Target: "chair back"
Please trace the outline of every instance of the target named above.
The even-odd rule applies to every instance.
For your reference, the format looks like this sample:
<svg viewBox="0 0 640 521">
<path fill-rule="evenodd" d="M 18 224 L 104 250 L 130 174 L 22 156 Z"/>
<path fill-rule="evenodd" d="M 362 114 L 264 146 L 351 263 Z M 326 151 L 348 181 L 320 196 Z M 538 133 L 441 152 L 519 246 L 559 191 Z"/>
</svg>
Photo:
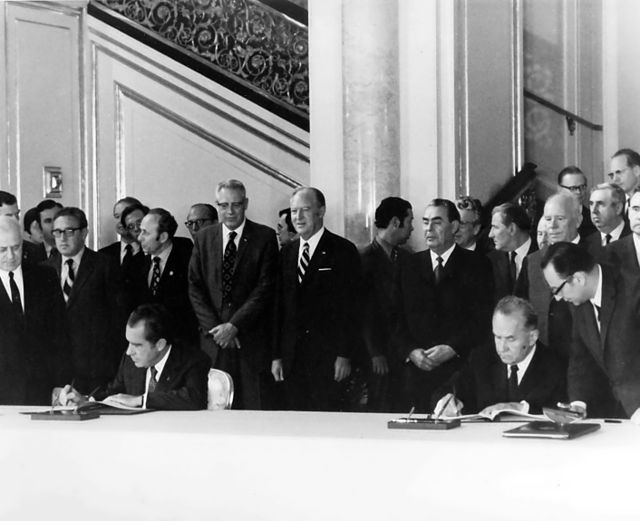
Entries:
<svg viewBox="0 0 640 521">
<path fill-rule="evenodd" d="M 217 369 L 211 368 L 208 374 L 208 410 L 230 409 L 233 401 L 234 391 L 234 386 L 232 378 L 228 373 Z"/>
</svg>

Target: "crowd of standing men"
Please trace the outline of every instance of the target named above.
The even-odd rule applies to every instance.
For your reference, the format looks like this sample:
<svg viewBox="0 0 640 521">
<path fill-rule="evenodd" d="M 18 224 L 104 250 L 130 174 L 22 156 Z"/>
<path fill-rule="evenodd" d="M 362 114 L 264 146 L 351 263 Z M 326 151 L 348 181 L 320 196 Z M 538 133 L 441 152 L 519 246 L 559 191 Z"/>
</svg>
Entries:
<svg viewBox="0 0 640 521">
<path fill-rule="evenodd" d="M 89 225 L 83 210 L 47 200 L 28 212 L 20 229 L 17 198 L 0 191 L 0 403 L 5 404 L 49 404 L 52 387 L 66 384 L 64 392 L 74 396 L 118 394 L 123 404 L 161 408 L 206 408 L 206 376 L 209 366 L 224 370 L 234 378 L 236 408 L 255 409 L 406 411 L 413 407 L 425 413 L 443 407 L 444 395 L 449 414 L 502 406 L 534 412 L 567 399 L 593 416 L 631 417 L 640 406 L 640 308 L 638 286 L 640 271 L 640 155 L 626 148 L 613 155 L 609 182 L 592 187 L 587 203 L 586 176 L 576 167 L 567 167 L 558 176 L 558 192 L 547 199 L 537 230 L 524 209 L 510 202 L 491 209 L 491 228 L 482 229 L 479 201 L 466 196 L 454 202 L 437 198 L 428 203 L 421 220 L 427 249 L 413 254 L 405 246 L 413 230 L 413 207 L 399 196 L 383 199 L 375 212 L 376 236 L 361 250 L 324 227 L 326 203 L 321 191 L 307 186 L 293 190 L 289 208 L 280 212 L 276 231 L 245 217 L 250 203 L 244 185 L 238 180 L 221 181 L 215 192 L 217 209 L 205 203 L 192 206 L 186 220 L 192 239 L 176 237 L 177 221 L 165 208 L 148 208 L 132 196 L 116 201 L 113 214 L 120 240 L 95 252 L 85 245 Z"/>
</svg>

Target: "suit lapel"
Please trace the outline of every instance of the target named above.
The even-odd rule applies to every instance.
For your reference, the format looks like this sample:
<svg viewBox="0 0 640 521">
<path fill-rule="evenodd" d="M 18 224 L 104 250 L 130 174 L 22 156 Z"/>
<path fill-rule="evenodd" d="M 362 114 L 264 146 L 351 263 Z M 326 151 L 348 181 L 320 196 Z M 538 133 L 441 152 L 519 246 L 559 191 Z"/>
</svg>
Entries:
<svg viewBox="0 0 640 521">
<path fill-rule="evenodd" d="M 319 267 L 325 265 L 327 259 L 331 252 L 331 244 L 330 233 L 326 228 L 323 234 L 319 241 L 311 258 L 304 277 L 302 281 L 302 287 L 309 283 L 313 276 L 317 271 Z M 297 255 L 294 270 L 297 271 Z M 299 250 L 299 245 L 296 252 L 296 254 Z"/>
<path fill-rule="evenodd" d="M 239 244 L 238 251 L 234 265 L 234 273 L 240 263 L 242 258 L 246 251 L 250 241 L 251 237 L 251 230 L 252 228 L 251 223 L 247 218 L 245 225 L 242 235 L 240 238 Z"/>
<path fill-rule="evenodd" d="M 156 389 L 161 391 L 165 391 L 170 389 L 176 374 L 176 370 L 179 366 L 179 353 L 176 351 L 177 347 L 173 346 L 166 362 L 159 380 Z"/>
<path fill-rule="evenodd" d="M 543 356 L 540 345 L 537 345 L 536 350 L 518 387 L 518 391 L 519 397 L 526 396 L 529 391 L 535 388 L 541 380 L 540 375 L 542 368 L 542 358 Z"/>
<path fill-rule="evenodd" d="M 582 334 L 586 336 L 588 340 L 586 343 L 593 355 L 603 368 L 604 366 L 604 360 L 602 347 L 601 334 L 598 328 L 595 315 L 595 311 L 590 301 L 588 301 L 580 305 L 577 312 L 581 314 L 582 318 L 582 323 L 584 327 Z"/>
<path fill-rule="evenodd" d="M 602 284 L 602 295 L 600 317 L 600 324 L 601 328 L 600 332 L 601 346 L 603 353 L 606 342 L 609 326 L 613 315 L 615 303 L 615 286 L 613 278 L 605 268 L 602 272 L 603 279 Z"/>
<path fill-rule="evenodd" d="M 82 287 L 90 277 L 95 268 L 95 259 L 92 254 L 88 249 L 86 249 L 82 256 L 78 270 L 71 291 L 71 293 L 67 302 L 67 307 L 70 307 L 77 299 Z"/>
</svg>

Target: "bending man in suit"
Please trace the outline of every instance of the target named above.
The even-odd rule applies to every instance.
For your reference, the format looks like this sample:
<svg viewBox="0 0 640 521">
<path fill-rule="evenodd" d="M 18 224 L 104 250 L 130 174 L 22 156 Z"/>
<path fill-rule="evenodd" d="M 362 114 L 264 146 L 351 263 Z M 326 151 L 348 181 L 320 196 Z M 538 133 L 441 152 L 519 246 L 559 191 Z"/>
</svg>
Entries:
<svg viewBox="0 0 640 521">
<path fill-rule="evenodd" d="M 346 381 L 351 371 L 351 360 L 360 342 L 360 321 L 359 317 L 361 273 L 360 260 L 356 247 L 349 241 L 332 233 L 323 226 L 326 207 L 324 195 L 317 188 L 301 187 L 293 192 L 290 202 L 293 224 L 301 237 L 283 247 L 278 275 L 277 316 L 277 335 L 274 347 L 272 373 L 276 381 L 284 381 L 288 406 L 296 410 L 338 411 L 346 409 Z"/>
<path fill-rule="evenodd" d="M 88 224 L 85 214 L 80 208 L 66 207 L 60 210 L 55 218 L 52 233 L 56 242 L 56 247 L 60 255 L 51 257 L 44 263 L 55 269 L 66 304 L 66 317 L 69 330 L 70 348 L 70 365 L 78 389 L 87 393 L 99 385 L 103 385 L 113 378 L 122 352 L 117 342 L 114 318 L 116 303 L 114 292 L 115 283 L 107 259 L 85 246 L 85 242 L 88 232 Z"/>
<path fill-rule="evenodd" d="M 598 265 L 587 251 L 571 243 L 558 243 L 549 247 L 541 261 L 545 278 L 555 298 L 565 300 L 575 306 L 568 376 L 569 399 L 586 403 L 590 417 L 633 416 L 640 406 L 640 351 L 637 346 L 640 335 L 640 297 L 637 284 L 630 284 L 615 271 L 604 265 Z"/>
<path fill-rule="evenodd" d="M 22 249 L 23 239 L 19 223 L 15 218 L 0 215 L 0 404 L 7 405 L 39 404 L 46 405 L 51 403 L 50 389 L 67 378 L 63 371 L 66 355 L 67 334 L 65 325 L 64 302 L 54 270 L 48 267 L 22 263 Z"/>
<path fill-rule="evenodd" d="M 110 401 L 130 407 L 171 410 L 192 410 L 205 409 L 207 405 L 207 380 L 209 368 L 209 359 L 199 350 L 191 350 L 175 343 L 171 327 L 171 318 L 165 307 L 159 304 L 146 304 L 138 307 L 131 314 L 127 322 L 126 335 L 128 343 L 127 351 L 122 357 L 116 376 L 105 389 L 99 390 L 94 394 L 96 399 L 102 400 L 108 397 Z M 58 399 L 62 405 L 85 403 L 89 398 L 67 384 L 62 390 Z"/>
<path fill-rule="evenodd" d="M 499 301 L 494 311 L 492 322 L 495 350 L 490 352 L 478 350 L 473 353 L 469 363 L 451 383 L 456 390 L 455 398 L 449 393 L 439 400 L 434 413 L 449 416 L 479 412 L 486 413 L 508 409 L 513 409 L 532 414 L 542 414 L 542 407 L 555 407 L 557 402 L 566 400 L 566 376 L 563 363 L 557 355 L 538 342 L 537 318 L 531 304 L 525 300 L 514 296 L 506 296 Z"/>
<path fill-rule="evenodd" d="M 263 391 L 260 381 L 268 376 L 268 360 L 277 260 L 277 240 L 273 229 L 247 219 L 245 215 L 249 203 L 244 185 L 238 180 L 227 180 L 218 184 L 216 195 L 220 222 L 196 233 L 193 254 L 189 267 L 189 295 L 199 323 L 202 349 L 210 356 L 212 366 L 231 374 L 236 392 L 233 407 L 243 409 L 263 409 Z"/>
<path fill-rule="evenodd" d="M 429 412 L 432 407 L 432 393 L 448 379 L 467 357 L 473 347 L 486 344 L 490 334 L 489 326 L 493 300 L 493 287 L 490 262 L 484 255 L 464 249 L 454 243 L 454 236 L 459 225 L 460 218 L 456 205 L 445 199 L 434 199 L 427 205 L 423 217 L 423 226 L 426 245 L 430 249 L 413 254 L 402 270 L 401 278 L 407 337 L 399 354 L 405 364 L 407 395 L 411 402 L 406 406 L 414 406 L 421 412 Z"/>
<path fill-rule="evenodd" d="M 400 294 L 400 268 L 411 254 L 400 247 L 408 241 L 413 230 L 413 213 L 411 203 L 398 197 L 389 197 L 382 200 L 375 213 L 376 238 L 360 252 L 363 270 L 363 331 L 365 344 L 370 358 L 368 410 L 372 412 L 399 412 L 403 404 L 400 396 L 402 389 L 403 362 L 398 354 L 403 323 L 402 318 L 402 300 Z"/>
<path fill-rule="evenodd" d="M 525 277 L 527 265 L 526 257 L 538 249 L 532 240 L 530 234 L 531 224 L 528 216 L 523 208 L 510 202 L 495 207 L 492 211 L 491 228 L 489 234 L 495 245 L 495 250 L 488 253 L 488 257 L 492 265 L 496 302 L 506 295 L 514 295 L 519 281 Z"/>
</svg>

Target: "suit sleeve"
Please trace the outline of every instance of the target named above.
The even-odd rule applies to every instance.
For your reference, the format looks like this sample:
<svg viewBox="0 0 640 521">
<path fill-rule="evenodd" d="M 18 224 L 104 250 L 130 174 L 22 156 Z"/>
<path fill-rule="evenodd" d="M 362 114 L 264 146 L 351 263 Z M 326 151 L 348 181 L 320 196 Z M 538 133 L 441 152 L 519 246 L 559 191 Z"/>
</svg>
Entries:
<svg viewBox="0 0 640 521">
<path fill-rule="evenodd" d="M 243 330 L 252 327 L 256 320 L 268 320 L 269 316 L 269 311 L 272 307 L 274 299 L 278 261 L 278 250 L 275 232 L 269 230 L 265 238 L 263 246 L 261 250 L 258 263 L 259 271 L 257 282 L 250 293 L 248 297 L 232 316 L 230 322 L 237 327 L 241 335 Z"/>
<path fill-rule="evenodd" d="M 374 267 L 369 252 L 366 251 L 361 253 L 362 269 L 363 274 L 362 279 L 362 323 L 363 339 L 367 350 L 370 357 L 373 357 L 386 354 L 382 344 L 386 339 L 380 330 L 380 326 L 383 325 L 383 315 L 381 311 L 376 292 Z"/>
<path fill-rule="evenodd" d="M 189 265 L 188 276 L 188 294 L 199 325 L 203 334 L 205 334 L 214 327 L 220 324 L 221 320 L 214 308 L 207 290 L 200 243 L 197 236 L 196 237 Z"/>
<path fill-rule="evenodd" d="M 341 322 L 336 323 L 341 325 L 334 331 L 336 338 L 337 354 L 342 357 L 351 358 L 362 344 L 362 272 L 360 256 L 355 246 L 348 241 L 343 251 L 344 260 L 339 263 L 342 267 L 340 275 L 342 279 L 339 289 L 341 293 L 335 300 L 336 308 L 334 315 L 340 318 Z"/>
<path fill-rule="evenodd" d="M 151 409 L 168 410 L 195 410 L 206 409 L 207 405 L 207 380 L 210 367 L 210 361 L 207 356 L 199 353 L 197 357 L 190 360 L 185 368 L 183 373 L 180 377 L 181 385 L 173 389 L 164 391 L 158 390 L 147 395 L 147 408 Z"/>
</svg>

